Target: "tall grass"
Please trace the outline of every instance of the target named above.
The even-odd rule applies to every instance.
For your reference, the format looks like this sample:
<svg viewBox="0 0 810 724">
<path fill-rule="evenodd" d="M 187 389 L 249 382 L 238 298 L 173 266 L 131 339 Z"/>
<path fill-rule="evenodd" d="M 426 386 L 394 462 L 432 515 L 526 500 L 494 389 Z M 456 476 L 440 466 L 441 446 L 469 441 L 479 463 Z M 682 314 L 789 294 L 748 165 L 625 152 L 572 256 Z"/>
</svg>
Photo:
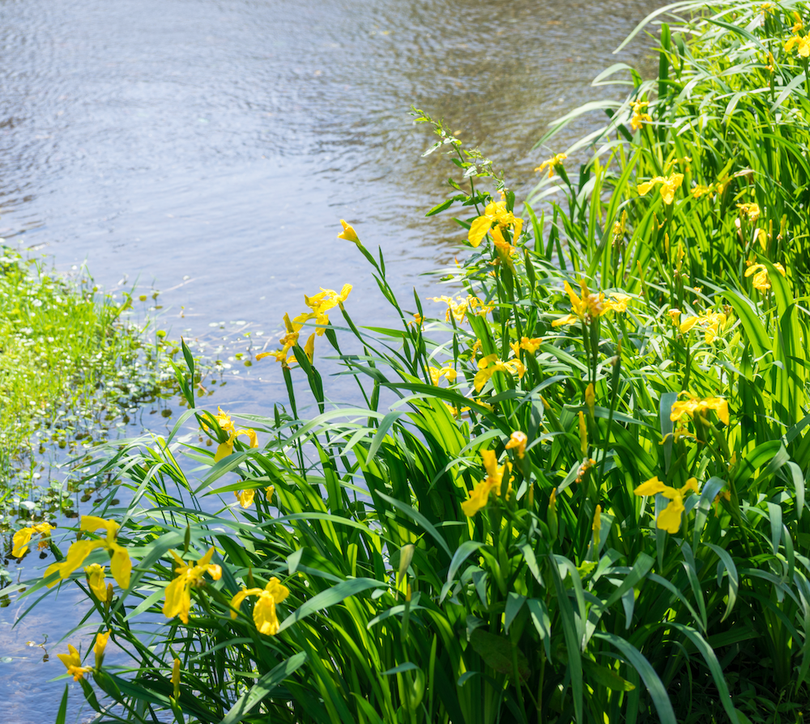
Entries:
<svg viewBox="0 0 810 724">
<path fill-rule="evenodd" d="M 108 631 L 131 665 L 73 668 L 101 721 L 457 722 L 798 722 L 808 708 L 810 525 L 805 496 L 810 457 L 807 365 L 808 347 L 806 59 L 789 43 L 796 17 L 810 23 L 803 4 L 677 3 L 667 13 L 690 13 L 675 31 L 661 24 L 658 79 L 647 83 L 631 72 L 632 95 L 610 111 L 608 124 L 567 156 L 592 146 L 593 156 L 575 172 L 556 154 L 534 198 L 563 197 L 537 215 L 527 204 L 525 221 L 515 216 L 515 199 L 488 165 L 420 111 L 459 170 L 453 197 L 430 213 L 456 206 L 471 250 L 464 262 L 448 270 L 452 297 L 400 303 L 387 281 L 384 258 L 368 251 L 350 226 L 340 236 L 364 255 L 398 326 L 364 329 L 347 289 L 305 299 L 308 313 L 290 320 L 277 356 L 290 398 L 271 418 L 209 413 L 194 398 L 194 360 L 178 372 L 189 409 L 174 431 L 192 416 L 217 447 L 182 447 L 174 438 L 139 441 L 99 462 L 98 475 L 111 474 L 132 492 L 129 507 L 98 510 L 109 522 L 87 519 L 83 541 L 107 527 L 92 553 L 81 540 L 61 562 L 26 594 L 68 578 L 85 589 L 96 618 L 80 627 Z M 330 403 L 318 365 L 331 354 L 356 381 L 364 405 L 349 407 Z M 110 562 L 118 586 L 106 589 L 86 564 Z M 136 560 L 131 578 L 123 576 L 120 548 Z M 181 453 L 200 468 L 192 478 L 177 458 Z M 295 376 L 308 381 L 306 396 L 292 383 Z M 342 352 L 353 337 L 363 353 Z"/>
</svg>

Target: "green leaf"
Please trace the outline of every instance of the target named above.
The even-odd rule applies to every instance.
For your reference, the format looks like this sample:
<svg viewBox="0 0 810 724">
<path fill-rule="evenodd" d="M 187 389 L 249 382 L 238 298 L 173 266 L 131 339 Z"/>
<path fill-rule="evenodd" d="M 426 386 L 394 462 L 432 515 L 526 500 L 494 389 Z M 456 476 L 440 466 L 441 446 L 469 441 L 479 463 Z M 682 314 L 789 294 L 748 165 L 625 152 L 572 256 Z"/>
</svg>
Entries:
<svg viewBox="0 0 810 724">
<path fill-rule="evenodd" d="M 802 515 L 805 504 L 805 481 L 801 470 L 795 462 L 790 461 L 786 463 L 791 475 L 791 479 L 793 483 L 796 497 L 796 502 L 795 507 L 797 519 L 801 520 Z"/>
<path fill-rule="evenodd" d="M 613 691 L 630 691 L 636 688 L 635 685 L 624 679 L 613 671 L 588 659 L 583 659 L 585 673 L 599 684 Z"/>
<path fill-rule="evenodd" d="M 439 544 L 446 553 L 449 558 L 454 557 L 446 542 L 433 525 L 420 513 L 410 506 L 395 498 L 389 496 L 383 493 L 377 493 L 378 496 L 390 503 L 420 524 Z"/>
<path fill-rule="evenodd" d="M 683 633 L 695 646 L 701 654 L 708 665 L 718 692 L 721 703 L 732 724 L 739 724 L 726 681 L 719 663 L 713 649 L 700 634 L 684 624 L 672 621 L 660 625 L 664 627 L 671 627 Z"/>
<path fill-rule="evenodd" d="M 724 621 L 734 607 L 739 587 L 739 576 L 733 560 L 727 551 L 721 547 L 711 543 L 705 543 L 705 545 L 717 554 L 720 559 L 720 563 L 718 566 L 718 587 L 721 583 L 724 570 L 728 573 L 729 579 L 728 600 L 725 612 L 720 622 Z"/>
<path fill-rule="evenodd" d="M 537 599 L 528 599 L 527 604 L 532 620 L 544 646 L 547 659 L 551 659 L 550 638 L 551 640 L 551 622 L 548 609 L 544 601 Z"/>
<path fill-rule="evenodd" d="M 65 688 L 58 711 L 56 719 L 56 724 L 65 724 L 66 720 L 69 689 L 68 684 L 66 684 Z"/>
<path fill-rule="evenodd" d="M 337 604 L 348 598 L 371 588 L 387 588 L 387 583 L 366 578 L 355 578 L 346 580 L 316 595 L 305 602 L 282 622 L 279 628 L 279 633 L 298 621 L 320 610 Z"/>
<path fill-rule="evenodd" d="M 409 661 L 392 668 L 385 671 L 380 675 L 386 676 L 393 675 L 398 673 L 402 673 L 406 671 L 415 670 L 419 670 L 419 667 Z"/>
<path fill-rule="evenodd" d="M 660 427 L 663 443 L 663 449 L 665 465 L 665 472 L 668 472 L 670 467 L 673 444 L 673 437 L 671 434 L 673 430 L 673 423 L 671 419 L 671 411 L 673 404 L 677 401 L 678 393 L 674 392 L 669 392 L 661 395 L 659 406 L 659 415 Z"/>
<path fill-rule="evenodd" d="M 397 419 L 406 413 L 399 411 L 396 411 L 387 413 L 380 423 L 370 446 L 366 462 L 372 460 L 376 455 L 389 429 Z"/>
<path fill-rule="evenodd" d="M 462 543 L 456 551 L 452 558 L 448 571 L 447 580 L 442 589 L 439 602 L 441 604 L 455 581 L 456 574 L 459 568 L 469 556 L 484 545 L 483 543 L 469 540 Z"/>
<path fill-rule="evenodd" d="M 243 721 L 250 712 L 277 688 L 276 687 L 302 666 L 305 662 L 307 657 L 305 652 L 299 652 L 286 660 L 258 679 L 256 683 L 237 701 L 219 724 L 236 724 Z"/>
<path fill-rule="evenodd" d="M 735 472 L 735 485 L 739 488 L 745 485 L 749 479 L 757 469 L 770 462 L 784 449 L 781 440 L 770 440 L 758 446 L 743 456 Z"/>
<path fill-rule="evenodd" d="M 464 199 L 464 196 L 454 196 L 437 205 L 425 214 L 426 218 L 437 214 L 445 210 L 451 206 L 455 201 Z"/>
<path fill-rule="evenodd" d="M 509 592 L 505 608 L 504 619 L 504 629 L 507 634 L 512 623 L 526 601 L 526 597 L 513 592 Z"/>
<path fill-rule="evenodd" d="M 755 358 L 760 359 L 771 352 L 771 343 L 769 335 L 760 320 L 758 311 L 751 301 L 733 290 L 722 291 L 734 308 L 745 330 L 745 339 L 753 346 Z"/>
<path fill-rule="evenodd" d="M 657 674 L 648 661 L 634 646 L 624 639 L 616 635 L 605 632 L 596 632 L 593 636 L 611 644 L 621 652 L 627 661 L 641 677 L 655 705 L 661 724 L 677 724 L 673 708 L 663 684 Z"/>
<path fill-rule="evenodd" d="M 498 672 L 507 675 L 513 675 L 513 657 L 515 657 L 520 678 L 525 681 L 529 677 L 530 671 L 528 665 L 528 661 L 523 653 L 508 639 L 477 628 L 470 637 L 470 642 L 473 648 L 481 657 L 486 665 Z"/>
<path fill-rule="evenodd" d="M 551 568 L 555 585 L 559 607 L 560 618 L 562 623 L 568 662 L 568 670 L 571 680 L 575 714 L 577 722 L 583 722 L 583 703 L 584 691 L 582 665 L 582 659 L 577 638 L 577 626 L 574 620 L 574 613 L 569 598 L 558 569 L 556 562 L 552 559 Z M 575 573 L 571 575 L 579 575 Z"/>
</svg>

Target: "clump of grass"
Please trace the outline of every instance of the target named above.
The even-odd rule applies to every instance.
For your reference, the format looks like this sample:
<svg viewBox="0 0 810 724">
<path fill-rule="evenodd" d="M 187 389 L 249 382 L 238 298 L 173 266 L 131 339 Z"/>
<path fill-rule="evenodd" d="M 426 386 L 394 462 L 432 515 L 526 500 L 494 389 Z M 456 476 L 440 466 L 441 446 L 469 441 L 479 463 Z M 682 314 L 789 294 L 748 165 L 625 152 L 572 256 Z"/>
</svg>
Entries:
<svg viewBox="0 0 810 724">
<path fill-rule="evenodd" d="M 70 278 L 47 271 L 40 262 L 24 258 L 8 246 L 0 246 L 0 460 L 0 520 L 4 530 L 16 529 L 15 516 L 36 520 L 62 512 L 71 513 L 71 495 L 61 480 L 50 481 L 51 464 L 79 457 L 85 448 L 107 439 L 110 430 L 121 424 L 133 407 L 155 398 L 171 379 L 166 362 L 161 362 L 162 337 L 154 344 L 147 342 L 143 329 L 126 320 L 131 301 L 127 294 L 122 303 L 100 293 L 89 278 Z"/>
<path fill-rule="evenodd" d="M 465 262 L 441 272 L 452 284 L 453 294 L 407 307 L 392 293 L 382 255 L 372 254 L 348 224 L 339 236 L 364 256 L 395 321 L 390 329 L 358 327 L 348 287 L 311 296 L 285 320 L 286 334 L 274 353 L 290 397 L 271 417 L 215 415 L 198 405 L 194 361 L 187 347 L 179 386 L 210 448 L 148 437 L 99 458 L 99 470 L 133 492 L 125 509 L 108 505 L 80 522 L 78 535 L 28 593 L 74 579 L 101 622 L 79 626 L 113 638 L 131 664 L 118 667 L 72 653 L 63 660 L 102 719 L 216 722 L 258 721 L 399 724 L 530 722 L 799 722 L 810 701 L 810 515 L 805 491 L 810 469 L 810 323 L 806 244 L 808 231 L 806 58 L 794 52 L 810 14 L 802 3 L 678 3 L 677 10 L 705 10 L 678 35 L 662 24 L 659 76 L 652 84 L 632 75 L 629 101 L 616 107 L 589 160 L 573 172 L 564 156 L 551 155 L 551 181 L 563 200 L 537 215 L 528 205 L 521 219 L 515 198 L 489 164 L 421 111 L 458 169 L 452 196 L 430 213 L 456 208 L 470 250 Z M 355 380 L 364 404 L 352 408 L 331 403 L 320 370 L 325 348 Z M 202 467 L 193 478 L 177 460 L 182 453 Z M 116 581 L 106 587 L 104 564 Z"/>
</svg>

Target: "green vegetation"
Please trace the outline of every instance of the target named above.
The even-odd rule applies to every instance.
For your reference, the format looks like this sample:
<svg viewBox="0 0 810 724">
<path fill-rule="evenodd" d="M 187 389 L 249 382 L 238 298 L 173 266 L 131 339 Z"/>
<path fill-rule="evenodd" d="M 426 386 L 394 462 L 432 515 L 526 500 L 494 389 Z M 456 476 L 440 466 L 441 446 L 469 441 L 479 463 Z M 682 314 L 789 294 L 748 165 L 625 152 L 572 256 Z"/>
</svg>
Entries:
<svg viewBox="0 0 810 724">
<path fill-rule="evenodd" d="M 162 386 L 158 347 L 144 343 L 142 329 L 124 321 L 125 310 L 131 306 L 128 294 L 120 304 L 108 296 L 101 296 L 88 278 L 73 280 L 46 272 L 40 264 L 23 258 L 8 246 L 0 247 L 0 429 L 0 517 L 4 531 L 12 531 L 25 521 L 41 521 L 59 513 L 77 517 L 71 489 L 65 487 L 62 480 L 49 480 L 53 465 L 81 457 L 85 449 L 108 438 L 109 430 L 122 422 L 133 406 L 156 395 Z"/>
<path fill-rule="evenodd" d="M 191 353 L 180 379 L 189 410 L 216 449 L 151 438 L 99 461 L 98 475 L 110 475 L 133 493 L 126 509 L 108 507 L 82 519 L 82 536 L 48 570 L 28 593 L 71 579 L 85 591 L 95 614 L 82 641 L 110 634 L 128 664 L 103 664 L 104 638 L 96 638 L 96 660 L 75 650 L 62 658 L 102 721 L 401 723 L 590 722 L 799 722 L 807 710 L 810 657 L 810 521 L 805 488 L 810 469 L 808 211 L 810 82 L 807 77 L 810 12 L 803 3 L 680 3 L 669 11 L 697 13 L 676 31 L 661 25 L 659 78 L 647 83 L 629 70 L 630 97 L 609 109 L 609 124 L 566 153 L 592 152 L 575 174 L 557 154 L 535 197 L 560 200 L 538 216 L 527 205 L 524 223 L 492 165 L 426 117 L 459 170 L 453 196 L 430 213 L 455 206 L 472 252 L 461 265 L 444 271 L 454 295 L 405 310 L 387 282 L 384 259 L 366 249 L 348 224 L 340 237 L 365 256 L 399 326 L 388 329 L 359 327 L 347 287 L 305 299 L 309 311 L 291 320 L 277 354 L 290 397 L 272 418 L 244 417 L 245 428 L 196 406 Z M 318 365 L 328 343 L 365 404 L 349 408 L 330 403 Z M 178 460 L 180 453 L 203 469 L 192 478 Z M 105 586 L 105 564 L 118 584 Z M 305 397 L 293 378 L 309 382 Z"/>
</svg>

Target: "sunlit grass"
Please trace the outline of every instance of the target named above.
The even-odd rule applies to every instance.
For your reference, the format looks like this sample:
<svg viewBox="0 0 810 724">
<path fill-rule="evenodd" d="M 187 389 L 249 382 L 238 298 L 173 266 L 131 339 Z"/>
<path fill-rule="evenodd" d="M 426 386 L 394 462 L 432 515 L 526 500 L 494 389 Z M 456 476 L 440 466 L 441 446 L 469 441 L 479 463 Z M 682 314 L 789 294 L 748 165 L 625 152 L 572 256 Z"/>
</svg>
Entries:
<svg viewBox="0 0 810 724">
<path fill-rule="evenodd" d="M 14 514 L 34 520 L 71 510 L 72 501 L 59 478 L 50 485 L 51 464 L 80 457 L 84 449 L 107 439 L 110 429 L 122 424 L 133 406 L 158 394 L 167 378 L 158 361 L 161 344 L 147 343 L 143 330 L 128 320 L 129 296 L 117 301 L 99 293 L 88 278 L 70 278 L 51 272 L 31 258 L 27 260 L 5 245 L 0 250 L 0 437 L 0 519 L 7 530 L 15 530 Z"/>
<path fill-rule="evenodd" d="M 30 593 L 71 580 L 83 587 L 100 624 L 81 624 L 72 640 L 107 631 L 131 662 L 127 668 L 66 654 L 93 709 L 110 706 L 123 721 L 236 722 L 435 724 L 662 722 L 799 722 L 807 710 L 810 658 L 810 518 L 805 492 L 810 466 L 810 294 L 807 58 L 800 54 L 810 13 L 801 3 L 680 3 L 669 10 L 694 14 L 677 32 L 662 24 L 658 78 L 646 82 L 624 67 L 631 89 L 627 101 L 609 108 L 608 125 L 571 149 L 550 149 L 537 192 L 523 215 L 491 164 L 419 110 L 415 119 L 430 126 L 455 166 L 452 195 L 430 213 L 454 209 L 469 251 L 462 263 L 440 272 L 453 292 L 436 300 L 398 301 L 387 279 L 384 258 L 362 245 L 363 227 L 343 224 L 339 243 L 364 257 L 391 312 L 390 328 L 366 328 L 347 288 L 292 301 L 279 348 L 256 364 L 278 364 L 289 398 L 269 417 L 214 414 L 201 406 L 190 349 L 178 376 L 188 409 L 211 446 L 146 437 L 119 451 L 98 451 L 96 475 L 114 477 L 134 499 L 125 509 L 108 506 L 52 550 L 58 562 Z M 359 406 L 335 406 L 319 369 L 329 356 L 357 383 Z M 89 564 L 111 565 L 117 584 L 105 588 Z M 131 581 L 121 583 L 121 560 L 119 547 L 135 560 Z M 191 475 L 178 456 L 200 465 Z M 570 161 L 587 148 L 586 163 Z"/>
</svg>

